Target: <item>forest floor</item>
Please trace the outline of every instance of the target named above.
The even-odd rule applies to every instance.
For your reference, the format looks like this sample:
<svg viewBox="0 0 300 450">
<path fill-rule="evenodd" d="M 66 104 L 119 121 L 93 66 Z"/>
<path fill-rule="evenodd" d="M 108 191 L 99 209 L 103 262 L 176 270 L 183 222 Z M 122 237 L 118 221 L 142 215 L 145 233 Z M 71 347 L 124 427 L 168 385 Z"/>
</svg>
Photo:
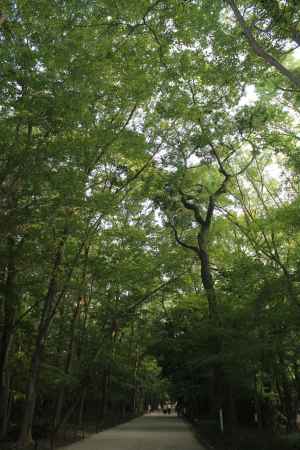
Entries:
<svg viewBox="0 0 300 450">
<path fill-rule="evenodd" d="M 87 439 L 91 436 L 127 422 L 135 418 L 137 415 L 129 415 L 125 416 L 119 417 L 106 416 L 105 420 L 96 424 L 92 419 L 90 422 L 84 424 L 84 431 L 79 429 L 77 425 L 69 423 L 66 427 L 57 434 L 55 441 L 55 448 L 65 448 L 74 443 Z M 25 449 L 27 450 L 52 450 L 51 441 L 47 427 L 39 426 L 34 427 L 33 432 L 33 444 Z M 15 450 L 18 448 L 16 443 L 18 435 L 18 430 L 11 430 L 10 435 L 10 439 L 6 441 L 0 441 L 0 450 Z"/>
<path fill-rule="evenodd" d="M 91 436 L 89 438 L 65 447 L 64 450 L 97 450 L 100 448 L 107 450 L 200 450 L 205 450 L 203 446 L 199 444 L 192 431 L 189 425 L 175 415 L 167 416 L 157 413 L 144 416 L 113 428 Z"/>
<path fill-rule="evenodd" d="M 281 433 L 275 433 L 269 430 L 260 430 L 253 428 L 240 428 L 236 429 L 234 434 L 227 432 L 221 433 L 219 429 L 219 424 L 212 420 L 205 420 L 203 419 L 193 423 L 193 428 L 196 434 L 209 450 L 300 450 L 300 433 L 296 432 L 287 434 L 283 432 Z"/>
</svg>

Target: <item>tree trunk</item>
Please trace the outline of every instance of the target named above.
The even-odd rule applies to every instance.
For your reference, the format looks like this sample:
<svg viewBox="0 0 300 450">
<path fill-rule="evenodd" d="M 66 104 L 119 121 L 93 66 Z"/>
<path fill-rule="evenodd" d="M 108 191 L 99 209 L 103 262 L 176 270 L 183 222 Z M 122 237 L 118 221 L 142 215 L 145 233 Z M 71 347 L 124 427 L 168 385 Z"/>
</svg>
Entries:
<svg viewBox="0 0 300 450">
<path fill-rule="evenodd" d="M 209 257 L 208 253 L 205 248 L 201 247 L 199 250 L 199 256 L 201 264 L 201 278 L 203 286 L 205 290 L 208 302 L 209 310 L 209 314 L 211 319 L 216 321 L 216 325 L 219 321 L 218 317 L 217 304 L 217 298 L 214 286 L 214 283 L 210 267 Z"/>
<path fill-rule="evenodd" d="M 1 342 L 0 359 L 0 371 L 1 375 L 0 392 L 0 439 L 2 439 L 6 436 L 8 428 L 9 399 L 10 397 L 10 376 L 8 368 L 8 361 L 9 353 L 11 348 L 13 337 L 13 329 L 9 325 L 4 331 Z"/>
<path fill-rule="evenodd" d="M 21 429 L 17 445 L 25 447 L 32 443 L 32 426 L 36 402 L 36 388 L 40 367 L 41 360 L 45 342 L 52 319 L 55 308 L 56 307 L 55 302 L 57 290 L 57 273 L 61 263 L 62 257 L 62 252 L 66 236 L 60 242 L 55 256 L 51 278 L 49 284 L 48 291 L 43 303 L 43 308 L 35 344 L 35 348 L 32 356 L 28 382 L 26 392 L 26 400 L 21 425 Z"/>
<path fill-rule="evenodd" d="M 6 436 L 8 428 L 9 405 L 10 391 L 10 376 L 8 366 L 9 357 L 14 335 L 14 329 L 16 317 L 17 305 L 16 287 L 15 286 L 16 271 L 14 257 L 14 240 L 10 238 L 8 241 L 9 259 L 7 266 L 7 275 L 5 285 L 4 314 L 3 320 L 4 324 L 4 327 L 1 338 L 0 355 L 0 439 L 2 439 Z"/>
<path fill-rule="evenodd" d="M 0 401 L 1 426 L 0 433 L 0 440 L 4 439 L 6 435 L 8 430 L 10 410 L 10 376 L 8 371 L 5 371 L 2 375 L 1 379 L 2 383 L 1 382 Z"/>
<path fill-rule="evenodd" d="M 70 336 L 67 354 L 65 364 L 64 372 L 66 375 L 70 373 L 71 365 L 72 361 L 74 344 L 75 330 L 76 323 L 80 312 L 81 299 L 82 301 L 81 289 L 85 282 L 88 254 L 89 249 L 86 247 L 85 254 L 85 258 L 83 270 L 81 287 L 78 294 L 76 305 L 74 309 L 71 323 L 70 328 Z M 52 433 L 55 434 L 59 430 L 61 423 L 62 412 L 64 404 L 65 394 L 65 384 L 63 384 L 59 390 L 58 396 L 57 398 L 55 414 L 53 424 L 53 428 Z M 87 319 L 87 310 L 86 312 L 85 322 Z"/>
<path fill-rule="evenodd" d="M 103 421 L 104 418 L 106 414 L 107 400 L 107 372 L 105 369 L 102 378 L 102 384 L 101 401 L 99 419 L 100 417 L 100 422 Z"/>
<path fill-rule="evenodd" d="M 226 385 L 228 386 L 227 395 L 228 406 L 227 410 L 228 414 L 228 427 L 230 432 L 234 437 L 237 428 L 238 422 L 236 407 L 236 403 L 233 386 L 232 387 L 232 382 L 230 382 Z"/>
<path fill-rule="evenodd" d="M 66 411 L 59 425 L 59 426 L 62 430 L 63 428 L 67 423 L 70 418 L 79 404 L 81 397 L 79 396 L 78 395 L 77 399 L 74 404 L 72 404 L 70 408 Z M 55 440 L 56 436 L 55 433 L 52 433 L 51 436 L 51 450 L 54 450 L 55 446 Z"/>
<path fill-rule="evenodd" d="M 291 391 L 291 387 L 288 380 L 285 372 L 283 372 L 282 377 L 282 387 L 284 395 L 284 408 L 286 416 L 287 421 L 286 426 L 286 431 L 288 432 L 292 432 L 296 430 L 296 410 L 293 399 L 293 395 Z M 282 370 L 284 371 L 284 367 Z"/>
<path fill-rule="evenodd" d="M 254 422 L 256 423 L 259 430 L 262 430 L 263 426 L 263 416 L 262 411 L 261 396 L 261 392 L 259 391 L 258 376 L 259 375 L 255 374 L 254 383 L 255 392 L 254 405 L 255 410 L 254 411 Z"/>
<path fill-rule="evenodd" d="M 293 363 L 294 379 L 295 379 L 294 384 L 295 384 L 296 400 L 296 409 L 299 410 L 300 404 L 300 377 L 298 363 L 296 359 L 295 359 Z"/>
<path fill-rule="evenodd" d="M 83 421 L 84 413 L 85 400 L 86 398 L 87 390 L 86 386 L 85 386 L 82 391 L 80 405 L 79 411 L 78 422 L 79 430 L 82 431 L 82 437 L 84 437 L 84 425 Z"/>
<path fill-rule="evenodd" d="M 33 420 L 36 401 L 36 388 L 37 382 L 44 345 L 44 340 L 45 334 L 48 330 L 48 326 L 43 329 L 41 329 L 36 341 L 36 346 L 32 357 L 30 373 L 26 391 L 26 398 L 24 411 L 22 420 L 20 436 L 18 442 L 20 445 L 25 447 L 32 443 L 32 424 Z"/>
<path fill-rule="evenodd" d="M 208 242 L 208 236 L 209 228 L 204 230 L 202 229 L 198 236 L 199 256 L 201 267 L 201 280 L 207 297 L 209 317 L 214 326 L 215 326 L 217 330 L 220 324 L 217 301 L 217 297 L 214 285 L 214 282 L 210 266 L 209 254 L 207 250 Z M 218 361 L 214 363 L 212 370 L 213 375 L 211 404 L 211 408 L 215 416 L 222 406 L 224 392 L 223 379 L 223 372 L 219 362 Z M 213 336 L 211 344 L 214 352 L 217 357 L 221 352 L 221 343 L 218 335 L 214 337 Z"/>
<path fill-rule="evenodd" d="M 81 298 L 79 295 L 77 302 L 73 315 L 71 324 L 70 337 L 67 356 L 66 358 L 64 374 L 69 374 L 72 360 L 73 352 L 73 348 L 75 332 L 75 327 L 78 315 L 80 308 L 80 304 Z M 59 391 L 57 399 L 56 406 L 54 421 L 53 431 L 54 435 L 58 430 L 60 426 L 63 407 L 64 403 L 65 395 L 65 385 L 62 385 Z"/>
</svg>

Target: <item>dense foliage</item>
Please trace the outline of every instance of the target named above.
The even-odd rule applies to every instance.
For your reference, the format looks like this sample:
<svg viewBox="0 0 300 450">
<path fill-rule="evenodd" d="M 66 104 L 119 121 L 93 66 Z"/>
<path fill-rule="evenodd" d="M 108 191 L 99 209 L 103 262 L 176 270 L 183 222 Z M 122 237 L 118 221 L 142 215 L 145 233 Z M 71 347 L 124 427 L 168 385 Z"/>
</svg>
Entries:
<svg viewBox="0 0 300 450">
<path fill-rule="evenodd" d="M 300 11 L 298 1 L 260 0 L 146 0 L 114 1 L 3 0 L 0 18 L 1 69 L 0 233 L 0 435 L 2 440 L 15 439 L 20 447 L 29 445 L 40 430 L 51 436 L 53 446 L 56 436 L 71 422 L 81 429 L 90 422 L 99 426 L 110 416 L 117 420 L 142 412 L 149 403 L 155 405 L 169 395 L 192 420 L 207 417 L 217 420 L 222 409 L 226 428 L 234 432 L 239 426 L 283 432 L 295 430 L 300 401 L 300 294 L 299 157 L 300 47 Z"/>
</svg>

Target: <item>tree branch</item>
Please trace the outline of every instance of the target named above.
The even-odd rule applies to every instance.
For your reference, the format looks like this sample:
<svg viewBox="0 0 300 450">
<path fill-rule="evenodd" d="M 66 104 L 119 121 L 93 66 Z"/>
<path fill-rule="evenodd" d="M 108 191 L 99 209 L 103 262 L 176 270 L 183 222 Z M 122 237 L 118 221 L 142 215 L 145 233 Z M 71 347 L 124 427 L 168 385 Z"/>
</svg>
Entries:
<svg viewBox="0 0 300 450">
<path fill-rule="evenodd" d="M 181 197 L 181 201 L 185 208 L 193 211 L 194 212 L 194 216 L 196 220 L 199 224 L 204 225 L 205 221 L 202 217 L 200 213 L 199 208 L 193 203 L 189 203 L 186 198 L 186 196 L 180 188 L 179 190 Z"/>
<path fill-rule="evenodd" d="M 273 67 L 285 77 L 289 79 L 290 82 L 298 88 L 300 88 L 300 78 L 292 72 L 285 67 L 262 47 L 260 45 L 255 38 L 250 29 L 247 25 L 234 0 L 226 0 L 227 3 L 231 8 L 235 17 L 240 25 L 245 36 L 248 42 L 255 54 L 264 60 L 266 64 Z"/>
<path fill-rule="evenodd" d="M 190 250 L 194 251 L 197 255 L 199 254 L 198 249 L 196 246 L 190 245 L 181 240 L 181 239 L 178 234 L 178 232 L 174 224 L 170 223 L 172 222 L 170 221 L 168 222 L 174 233 L 174 236 L 177 243 L 183 247 Z"/>
<path fill-rule="evenodd" d="M 0 14 L 0 26 L 4 25 L 3 24 L 7 19 L 7 18 L 1 11 Z"/>
</svg>

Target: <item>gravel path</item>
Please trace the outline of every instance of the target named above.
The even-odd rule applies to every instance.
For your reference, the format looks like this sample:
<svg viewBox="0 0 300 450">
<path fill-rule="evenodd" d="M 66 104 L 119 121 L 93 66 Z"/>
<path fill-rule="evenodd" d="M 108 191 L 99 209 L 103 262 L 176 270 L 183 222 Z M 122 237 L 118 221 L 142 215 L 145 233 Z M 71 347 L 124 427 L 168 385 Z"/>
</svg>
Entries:
<svg viewBox="0 0 300 450">
<path fill-rule="evenodd" d="M 96 434 L 91 437 L 64 448 L 70 450 L 206 450 L 197 441 L 188 425 L 174 415 L 169 416 L 165 416 L 161 414 L 151 414 L 133 420 L 125 424 L 118 426 L 106 431 Z"/>
</svg>

